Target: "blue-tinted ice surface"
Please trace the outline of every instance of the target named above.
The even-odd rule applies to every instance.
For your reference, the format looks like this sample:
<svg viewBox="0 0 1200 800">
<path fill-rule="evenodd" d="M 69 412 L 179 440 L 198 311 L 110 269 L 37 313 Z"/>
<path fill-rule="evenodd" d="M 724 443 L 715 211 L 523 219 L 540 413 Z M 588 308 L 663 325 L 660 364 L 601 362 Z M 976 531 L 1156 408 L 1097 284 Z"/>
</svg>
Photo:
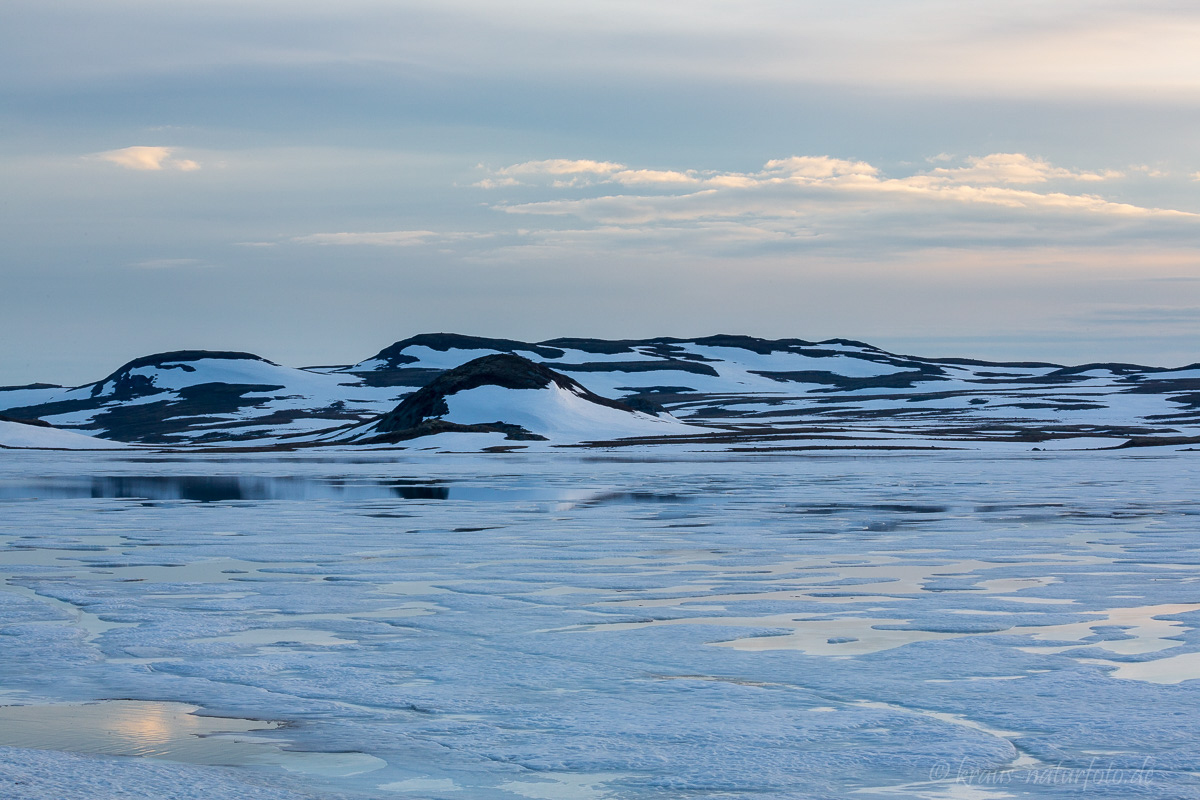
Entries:
<svg viewBox="0 0 1200 800">
<path fill-rule="evenodd" d="M 0 478 L 8 486 L 176 476 L 361 486 L 437 486 L 446 491 L 394 493 L 300 491 L 291 499 L 165 499 L 10 492 L 0 504 L 0 704 L 118 699 L 187 702 L 215 715 L 286 722 L 257 736 L 292 749 L 369 754 L 387 766 L 354 774 L 293 774 L 245 766 L 248 779 L 287 794 L 470 798 L 803 798 L 1200 797 L 1200 583 L 1200 463 L 1192 453 L 1107 453 L 635 460 L 555 454 L 330 458 L 236 456 L 147 459 L 94 454 L 5 453 Z M 214 768 L 0 749 L 0 793 L 14 797 L 94 797 L 96 775 L 148 797 L 177 769 L 181 785 Z M 217 772 L 205 797 L 256 796 L 235 788 L 237 769 Z"/>
</svg>

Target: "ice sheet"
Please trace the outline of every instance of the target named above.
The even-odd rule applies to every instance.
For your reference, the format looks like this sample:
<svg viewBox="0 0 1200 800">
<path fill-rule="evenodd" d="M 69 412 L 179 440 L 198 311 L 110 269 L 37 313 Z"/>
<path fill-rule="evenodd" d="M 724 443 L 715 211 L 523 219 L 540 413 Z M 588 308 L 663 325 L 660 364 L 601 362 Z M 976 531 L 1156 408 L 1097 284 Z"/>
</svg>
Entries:
<svg viewBox="0 0 1200 800">
<path fill-rule="evenodd" d="M 1065 797 L 1079 788 L 1053 780 L 1099 766 L 1125 782 L 1091 783 L 1087 797 L 1199 798 L 1200 678 L 1200 542 L 1196 538 L 1198 462 L 1188 453 L 939 453 L 845 457 L 531 453 L 526 454 L 354 453 L 192 455 L 13 452 L 0 461 L 0 484 L 7 480 L 218 476 L 348 486 L 445 486 L 439 498 L 304 492 L 218 500 L 106 496 L 0 500 L 0 681 L 7 704 L 121 700 L 186 703 L 221 717 L 279 721 L 284 727 L 252 733 L 288 750 L 363 754 L 382 763 L 369 772 L 319 770 L 291 784 L 284 764 L 221 768 L 109 760 L 27 749 L 1 750 L 0 794 L 33 800 L 95 798 L 117 784 L 134 796 L 178 796 L 164 786 L 212 786 L 209 798 L 290 796 L 530 798 L 973 797 Z M 276 795 L 244 788 L 266 779 Z"/>
</svg>

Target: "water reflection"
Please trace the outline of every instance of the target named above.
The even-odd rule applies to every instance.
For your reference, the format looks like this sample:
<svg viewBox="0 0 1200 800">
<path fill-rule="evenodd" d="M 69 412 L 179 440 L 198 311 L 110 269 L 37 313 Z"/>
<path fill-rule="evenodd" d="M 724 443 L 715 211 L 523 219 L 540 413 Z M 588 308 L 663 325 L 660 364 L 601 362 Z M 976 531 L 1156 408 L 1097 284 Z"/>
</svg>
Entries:
<svg viewBox="0 0 1200 800">
<path fill-rule="evenodd" d="M 0 707 L 0 744 L 35 749 L 55 749 L 102 755 L 132 755 L 214 765 L 230 765 L 242 762 L 236 738 L 217 737 L 212 734 L 234 734 L 275 729 L 280 726 L 274 722 L 196 716 L 197 708 L 186 704 L 127 701 L 109 701 L 98 703 L 13 706 Z"/>
<path fill-rule="evenodd" d="M 286 500 L 373 500 L 377 499 L 482 501 L 487 502 L 521 501 L 564 502 L 574 505 L 597 505 L 609 503 L 672 503 L 689 501 L 685 495 L 645 492 L 617 492 L 573 487 L 531 486 L 489 487 L 451 484 L 433 480 L 348 478 L 343 477 L 186 476 L 157 475 L 153 476 L 64 476 L 0 479 L 0 500 L 126 499 L 207 502 Z"/>
<path fill-rule="evenodd" d="M 358 752 L 327 753 L 284 750 L 281 746 L 288 740 L 267 740 L 252 733 L 279 729 L 280 723 L 245 719 L 197 716 L 198 707 L 180 703 L 113 700 L 92 703 L 9 706 L 0 707 L 0 746 L 57 750 L 107 756 L 133 756 L 203 765 L 236 766 L 278 766 L 292 772 L 328 775 L 351 775 L 383 768 L 384 760 Z"/>
<path fill-rule="evenodd" d="M 293 477 L 192 476 L 63 476 L 57 477 L 0 481 L 0 500 L 104 498 L 111 499 L 178 500 L 201 502 L 332 499 L 369 499 L 388 498 L 450 500 L 449 488 L 435 483 L 398 480 L 378 480 L 316 479 Z"/>
</svg>

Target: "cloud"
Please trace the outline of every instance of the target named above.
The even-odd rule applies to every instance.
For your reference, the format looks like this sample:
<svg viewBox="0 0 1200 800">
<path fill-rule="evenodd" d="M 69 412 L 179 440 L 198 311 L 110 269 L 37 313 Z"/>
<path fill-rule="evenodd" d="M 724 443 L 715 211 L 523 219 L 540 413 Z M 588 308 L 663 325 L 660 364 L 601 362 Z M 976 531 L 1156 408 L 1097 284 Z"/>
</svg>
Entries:
<svg viewBox="0 0 1200 800">
<path fill-rule="evenodd" d="M 424 244 L 442 235 L 433 231 L 423 230 L 398 230 L 396 231 L 319 233 L 295 237 L 291 241 L 302 244 L 332 245 L 410 246 Z"/>
<path fill-rule="evenodd" d="M 633 170 L 623 169 L 613 174 L 610 180 L 625 185 L 642 185 L 665 184 L 674 185 L 699 183 L 699 179 L 693 174 L 670 170 L 659 170 L 643 169 Z"/>
<path fill-rule="evenodd" d="M 490 238 L 492 234 L 480 232 L 438 232 L 427 230 L 398 230 L 394 231 L 317 233 L 290 238 L 291 242 L 301 244 L 354 246 L 359 245 L 394 247 L 405 247 L 461 241 L 465 240 Z M 265 243 L 254 242 L 249 244 L 260 246 Z"/>
<path fill-rule="evenodd" d="M 145 269 L 166 269 L 181 268 L 199 266 L 204 263 L 200 259 L 190 258 L 161 258 L 159 259 L 150 259 L 134 263 L 132 266 Z"/>
<path fill-rule="evenodd" d="M 1159 167 L 1147 164 L 1132 164 L 1127 168 L 1130 173 L 1140 173 L 1151 178 L 1163 178 L 1170 177 L 1171 173 Z"/>
<path fill-rule="evenodd" d="M 994 184 L 1024 184 L 1043 183 L 1051 179 L 1059 179 L 1092 182 L 1124 177 L 1121 171 L 1106 170 L 1102 172 L 1079 172 L 1055 166 L 1044 160 L 1019 153 L 997 153 L 986 156 L 967 159 L 969 166 L 957 168 L 937 168 L 928 173 L 929 178 L 959 183 Z"/>
<path fill-rule="evenodd" d="M 671 185 L 697 184 L 703 180 L 695 171 L 682 171 L 666 169 L 631 169 L 620 163 L 594 160 L 548 159 L 519 163 L 493 171 L 491 176 L 476 183 L 477 187 L 491 189 L 522 185 L 550 185 L 557 188 L 566 188 L 604 183 L 612 183 L 630 186 L 666 184 Z"/>
<path fill-rule="evenodd" d="M 1200 307 L 1192 306 L 1116 306 L 1107 308 L 1099 308 L 1081 316 L 1082 320 L 1094 323 L 1121 325 L 1184 325 L 1192 327 L 1200 327 Z"/>
<path fill-rule="evenodd" d="M 622 171 L 626 168 L 618 163 L 604 161 L 563 159 L 559 158 L 525 162 L 511 165 L 494 171 L 493 176 L 475 184 L 482 188 L 495 188 L 547 181 L 551 178 L 556 186 L 583 185 L 591 176 L 608 176 Z"/>
<path fill-rule="evenodd" d="M 957 257 L 965 270 L 985 251 L 1014 264 L 1025 254 L 1036 264 L 1058 251 L 1067 262 L 1087 251 L 1092 265 L 1100 248 L 1142 262 L 1164 252 L 1182 252 L 1200 245 L 1200 213 L 1143 205 L 1121 195 L 1137 183 L 1119 180 L 1115 170 L 1060 165 L 1026 153 L 994 153 L 908 164 L 896 175 L 867 160 L 826 155 L 795 155 L 769 160 L 753 170 L 713 170 L 682 165 L 630 164 L 600 159 L 540 159 L 485 170 L 494 197 L 475 226 L 455 231 L 425 229 L 325 231 L 276 240 L 299 245 L 429 248 L 474 262 L 508 263 L 531 259 L 569 263 L 621 253 L 630 258 L 648 256 L 664 262 L 688 259 L 814 258 L 891 264 L 925 258 L 944 264 Z"/>
<path fill-rule="evenodd" d="M 497 174 L 508 176 L 531 175 L 564 175 L 587 174 L 608 174 L 623 170 L 625 166 L 613 162 L 586 160 L 550 159 L 520 163 L 500 169 Z"/>
<path fill-rule="evenodd" d="M 1118 172 L 1076 172 L 1021 154 L 996 154 L 968 160 L 969 166 L 955 169 L 940 167 L 904 178 L 888 178 L 867 162 L 820 156 L 798 156 L 768 161 L 762 171 L 750 173 L 672 172 L 623 170 L 612 173 L 602 182 L 615 184 L 632 183 L 622 177 L 629 174 L 678 175 L 683 180 L 655 181 L 665 190 L 658 193 L 621 194 L 575 199 L 555 199 L 497 206 L 506 213 L 577 217 L 607 224 L 623 223 L 644 224 L 652 221 L 740 217 L 806 218 L 836 216 L 840 211 L 898 210 L 918 204 L 947 210 L 952 207 L 997 206 L 1013 210 L 1067 212 L 1117 216 L 1174 216 L 1200 219 L 1200 215 L 1175 210 L 1143 207 L 1084 193 L 1042 192 L 1007 185 L 1043 183 L 1052 178 L 1092 181 L 1114 178 Z M 685 193 L 667 192 L 663 184 L 696 189 Z"/>
<path fill-rule="evenodd" d="M 569 174 L 570 165 L 605 165 L 603 169 L 587 166 L 591 185 L 611 188 L 602 196 L 562 196 L 560 190 L 545 198 L 522 198 L 492 205 L 503 214 L 545 221 L 521 233 L 522 242 L 509 251 L 532 256 L 540 247 L 559 256 L 613 247 L 668 248 L 700 254 L 747 255 L 762 251 L 819 250 L 862 258 L 889 258 L 900 252 L 933 249 L 1093 247 L 1102 242 L 1156 241 L 1161 247 L 1200 240 L 1200 213 L 1144 206 L 1090 192 L 1071 190 L 1071 183 L 1095 184 L 1119 178 L 1116 170 L 1072 170 L 1023 153 L 996 153 L 965 159 L 959 167 L 936 165 L 906 176 L 890 177 L 870 162 L 826 156 L 798 156 L 769 160 L 759 171 L 668 170 L 590 161 L 535 161 L 496 171 L 493 175 L 549 176 Z M 545 189 L 564 189 L 562 183 L 549 183 Z"/>
<path fill-rule="evenodd" d="M 520 185 L 520 181 L 513 178 L 503 178 L 497 179 L 487 178 L 472 184 L 479 188 L 490 189 L 516 186 Z"/>
<path fill-rule="evenodd" d="M 494 170 L 491 175 L 474 185 L 483 188 L 502 188 L 508 186 L 546 184 L 559 188 L 601 184 L 614 184 L 628 186 L 701 186 L 719 188 L 747 186 L 772 178 L 799 181 L 851 176 L 874 175 L 879 171 L 868 163 L 827 157 L 795 156 L 767 162 L 762 173 L 723 173 L 719 171 L 633 168 L 618 163 L 603 161 L 554 159 L 525 162 Z"/>
<path fill-rule="evenodd" d="M 124 147 L 119 150 L 110 150 L 96 154 L 96 158 L 130 169 L 159 171 L 167 169 L 189 172 L 200 169 L 200 165 L 188 158 L 173 158 L 171 154 L 177 149 L 173 147 L 154 147 L 136 146 L 134 147 Z"/>
<path fill-rule="evenodd" d="M 824 156 L 793 156 L 789 158 L 767 161 L 763 175 L 785 176 L 790 179 L 800 181 L 816 181 L 849 176 L 873 176 L 879 173 L 878 169 L 865 162 L 856 162 Z"/>
</svg>

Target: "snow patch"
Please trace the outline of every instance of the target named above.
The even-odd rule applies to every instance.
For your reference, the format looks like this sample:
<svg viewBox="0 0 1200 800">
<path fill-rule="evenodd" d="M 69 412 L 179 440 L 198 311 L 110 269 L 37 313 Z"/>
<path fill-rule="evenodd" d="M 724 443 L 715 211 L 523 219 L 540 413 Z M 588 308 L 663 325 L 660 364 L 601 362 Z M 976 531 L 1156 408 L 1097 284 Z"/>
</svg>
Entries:
<svg viewBox="0 0 1200 800">
<path fill-rule="evenodd" d="M 0 448 L 43 449 L 84 450 L 117 449 L 130 447 L 124 443 L 108 441 L 77 433 L 58 429 L 5 421 L 0 421 Z"/>
<path fill-rule="evenodd" d="M 484 386 L 450 395 L 445 399 L 450 412 L 442 417 L 447 421 L 466 425 L 499 422 L 518 425 L 535 434 L 542 435 L 553 441 L 573 442 L 642 436 L 659 436 L 695 432 L 695 428 L 670 417 L 658 417 L 640 412 L 631 412 L 599 405 L 553 383 L 546 388 L 533 390 L 516 390 L 493 386 Z"/>
</svg>

